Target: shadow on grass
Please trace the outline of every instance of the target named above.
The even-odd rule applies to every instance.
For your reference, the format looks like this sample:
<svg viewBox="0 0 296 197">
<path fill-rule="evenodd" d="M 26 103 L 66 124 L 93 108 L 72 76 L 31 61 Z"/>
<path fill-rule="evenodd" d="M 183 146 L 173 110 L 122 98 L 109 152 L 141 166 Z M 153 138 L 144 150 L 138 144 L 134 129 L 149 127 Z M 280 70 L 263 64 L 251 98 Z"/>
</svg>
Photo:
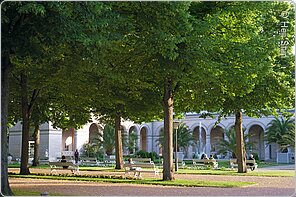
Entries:
<svg viewBox="0 0 296 197">
<path fill-rule="evenodd" d="M 170 181 L 162 181 L 161 179 L 153 178 L 137 179 L 132 177 L 128 177 L 112 175 L 81 175 L 61 174 L 57 175 L 41 174 L 42 173 L 27 175 L 22 175 L 11 173 L 10 172 L 9 177 L 21 178 L 44 179 L 58 180 L 71 181 L 89 181 L 93 182 L 116 183 L 122 183 L 135 184 L 158 185 L 166 186 L 189 187 L 219 187 L 223 188 L 238 187 L 242 187 L 252 185 L 257 183 L 253 182 L 249 182 L 231 181 L 217 181 L 195 180 L 190 180 L 178 179 Z"/>
</svg>

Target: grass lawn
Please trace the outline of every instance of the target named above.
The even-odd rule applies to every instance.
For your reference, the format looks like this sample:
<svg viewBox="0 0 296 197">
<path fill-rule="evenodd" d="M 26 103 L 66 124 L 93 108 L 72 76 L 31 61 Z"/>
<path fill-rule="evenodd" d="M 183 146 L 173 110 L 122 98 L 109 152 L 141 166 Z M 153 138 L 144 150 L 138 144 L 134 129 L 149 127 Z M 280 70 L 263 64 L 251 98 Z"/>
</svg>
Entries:
<svg viewBox="0 0 296 197">
<path fill-rule="evenodd" d="M 179 179 L 172 181 L 163 181 L 159 179 L 151 178 L 140 179 L 128 178 L 124 178 L 121 176 L 111 176 L 108 178 L 101 178 L 100 176 L 96 176 L 76 175 L 77 176 L 68 175 L 62 176 L 54 175 L 48 176 L 50 175 L 24 175 L 10 174 L 9 177 L 21 178 L 25 178 L 48 179 L 56 180 L 77 181 L 88 181 L 95 182 L 116 183 L 120 183 L 139 184 L 158 185 L 167 186 L 171 186 L 194 187 L 219 187 L 223 188 L 236 187 L 241 187 L 256 184 L 255 182 L 250 182 L 228 181 L 212 181 L 192 180 L 187 180 Z"/>
<path fill-rule="evenodd" d="M 256 170 L 252 171 L 248 169 L 247 173 L 237 173 L 237 169 L 233 170 L 227 169 L 223 169 L 223 167 L 220 171 L 219 169 L 215 170 L 209 169 L 180 169 L 179 167 L 177 174 L 188 174 L 209 175 L 217 175 L 238 176 L 254 176 L 275 177 L 291 177 L 295 176 L 295 171 L 293 170 L 278 170 L 262 171 Z M 124 170 L 119 170 L 115 169 L 112 167 L 86 167 L 83 166 L 79 167 L 80 172 L 81 171 L 88 171 L 109 172 L 124 172 Z M 49 166 L 45 165 L 41 166 L 35 167 L 32 168 L 40 169 L 49 168 Z"/>
<path fill-rule="evenodd" d="M 202 170 L 184 169 L 179 169 L 177 173 L 178 174 L 190 174 L 209 175 L 219 175 L 238 176 L 255 176 L 274 177 L 291 177 L 295 176 L 295 171 L 291 170 L 280 170 L 264 171 L 260 171 L 256 170 L 252 171 L 248 170 L 247 173 L 237 173 L 237 170 Z"/>
<path fill-rule="evenodd" d="M 12 191 L 15 197 L 16 196 L 40 196 L 40 193 L 42 192 L 36 191 L 29 191 L 16 189 L 12 189 Z M 49 196 L 66 196 L 63 194 L 53 193 L 49 193 Z"/>
</svg>

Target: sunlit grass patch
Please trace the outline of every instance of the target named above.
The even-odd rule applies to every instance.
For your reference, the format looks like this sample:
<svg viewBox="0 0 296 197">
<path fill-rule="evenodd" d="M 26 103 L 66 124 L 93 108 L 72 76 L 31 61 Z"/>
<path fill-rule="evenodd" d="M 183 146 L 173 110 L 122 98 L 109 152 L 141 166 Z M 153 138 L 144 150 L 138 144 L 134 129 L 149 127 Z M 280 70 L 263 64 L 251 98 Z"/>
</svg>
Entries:
<svg viewBox="0 0 296 197">
<path fill-rule="evenodd" d="M 42 192 L 38 191 L 30 191 L 18 189 L 13 189 L 12 187 L 12 191 L 15 197 L 16 196 L 40 196 Z M 49 192 L 49 194 L 48 192 L 49 196 L 65 196 L 64 194 L 54 193 Z"/>
<path fill-rule="evenodd" d="M 178 179 L 171 181 L 163 181 L 159 179 L 155 178 L 136 179 L 131 177 L 115 176 L 108 176 L 104 175 L 98 176 L 76 175 L 74 176 L 70 175 L 66 176 L 60 175 L 62 176 L 56 175 L 40 175 L 42 174 L 34 175 L 35 174 L 30 175 L 26 175 L 10 174 L 9 177 L 22 178 L 48 179 L 56 180 L 77 181 L 90 181 L 95 182 L 114 183 L 118 183 L 141 184 L 156 185 L 169 186 L 192 187 L 224 187 L 222 188 L 231 187 L 241 187 L 256 184 L 255 182 L 250 182 L 228 181 L 222 181 L 190 180 Z"/>
<path fill-rule="evenodd" d="M 257 171 L 259 170 L 250 171 L 249 169 L 247 173 L 239 173 L 238 174 L 237 169 L 233 170 L 202 170 L 184 169 L 179 169 L 177 173 L 180 174 L 190 174 L 209 175 L 220 175 L 239 176 L 255 176 L 274 177 L 291 177 L 295 176 L 295 171 L 291 170 L 281 170 L 263 171 Z"/>
</svg>

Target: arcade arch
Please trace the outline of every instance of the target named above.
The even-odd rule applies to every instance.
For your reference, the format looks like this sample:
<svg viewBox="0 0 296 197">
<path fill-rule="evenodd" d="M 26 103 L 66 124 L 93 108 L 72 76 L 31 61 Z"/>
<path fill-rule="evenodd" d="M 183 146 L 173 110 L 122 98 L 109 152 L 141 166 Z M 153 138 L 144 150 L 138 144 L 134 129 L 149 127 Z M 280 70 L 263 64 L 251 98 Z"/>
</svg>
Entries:
<svg viewBox="0 0 296 197">
<path fill-rule="evenodd" d="M 264 130 L 260 125 L 256 124 L 255 124 L 250 127 L 249 132 L 250 136 L 249 141 L 253 143 L 254 145 L 254 147 L 251 147 L 250 150 L 247 151 L 250 153 L 254 153 L 258 154 L 258 156 L 260 160 L 264 160 L 265 156 L 264 141 Z"/>
<path fill-rule="evenodd" d="M 219 143 L 223 138 L 224 140 L 224 130 L 221 126 L 217 126 L 213 128 L 212 128 L 210 133 L 210 137 L 211 151 L 210 149 L 211 154 L 216 154 L 219 150 Z"/>
<path fill-rule="evenodd" d="M 198 153 L 200 154 L 201 153 L 206 152 L 205 148 L 206 146 L 206 130 L 202 127 L 198 126 L 193 129 L 193 133 L 192 133 L 194 141 L 194 145 L 192 147 L 192 151 L 196 153 L 194 154 Z"/>
<path fill-rule="evenodd" d="M 128 140 L 127 138 L 128 142 L 127 142 L 128 144 L 129 154 L 133 154 L 138 150 L 137 143 L 138 139 L 137 130 L 136 126 L 133 126 L 129 128 L 128 135 Z"/>
<path fill-rule="evenodd" d="M 140 149 L 144 151 L 147 151 L 147 137 L 148 129 L 146 127 L 142 127 L 140 131 Z"/>
<path fill-rule="evenodd" d="M 102 138 L 103 132 L 101 127 L 96 123 L 92 123 L 89 128 L 89 143 L 95 143 L 102 140 Z"/>
</svg>

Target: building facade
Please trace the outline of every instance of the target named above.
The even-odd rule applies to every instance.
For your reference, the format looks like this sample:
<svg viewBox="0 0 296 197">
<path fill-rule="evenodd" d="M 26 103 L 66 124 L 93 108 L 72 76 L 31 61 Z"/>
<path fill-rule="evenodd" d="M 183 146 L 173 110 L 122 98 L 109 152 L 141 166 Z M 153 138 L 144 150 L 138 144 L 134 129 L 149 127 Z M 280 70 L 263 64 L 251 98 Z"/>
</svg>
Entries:
<svg viewBox="0 0 296 197">
<path fill-rule="evenodd" d="M 63 131 L 60 129 L 53 128 L 50 122 L 40 125 L 40 159 L 47 159 L 53 161 L 61 157 L 62 151 L 73 151 L 77 148 L 81 153 L 84 144 L 90 141 L 94 137 L 103 132 L 103 125 L 93 120 L 94 121 L 85 125 L 80 129 L 70 129 Z M 224 129 L 229 130 L 234 126 L 235 120 L 234 116 L 224 118 L 216 125 L 218 117 L 212 118 L 199 118 L 199 114 L 191 114 L 187 113 L 183 119 L 177 121 L 184 122 L 192 132 L 196 144 L 190 146 L 185 150 L 181 150 L 183 157 L 189 159 L 202 153 L 205 153 L 209 155 L 214 155 L 218 153 L 219 141 L 227 138 L 224 134 Z M 271 160 L 276 161 L 279 148 L 277 144 L 267 144 L 264 140 L 264 135 L 267 129 L 268 125 L 274 118 L 273 116 L 269 116 L 260 118 L 252 118 L 247 116 L 243 116 L 243 127 L 246 133 L 252 134 L 252 136 L 249 140 L 254 144 L 253 150 L 249 150 L 250 152 L 258 154 L 259 159 L 268 161 Z M 121 121 L 122 131 L 125 135 L 129 135 L 133 132 L 136 132 L 137 136 L 137 149 L 149 152 L 155 152 L 158 154 L 162 154 L 161 145 L 160 147 L 158 141 L 160 134 L 160 132 L 163 127 L 163 121 L 156 121 L 148 123 L 136 124 L 130 121 Z M 14 127 L 10 128 L 9 137 L 9 153 L 15 158 L 20 158 L 21 150 L 21 124 L 17 123 Z M 32 149 L 33 139 L 30 139 L 30 154 L 32 154 Z M 218 158 L 227 158 L 227 156 L 217 154 Z M 123 148 L 124 154 L 129 154 L 127 148 Z"/>
</svg>

